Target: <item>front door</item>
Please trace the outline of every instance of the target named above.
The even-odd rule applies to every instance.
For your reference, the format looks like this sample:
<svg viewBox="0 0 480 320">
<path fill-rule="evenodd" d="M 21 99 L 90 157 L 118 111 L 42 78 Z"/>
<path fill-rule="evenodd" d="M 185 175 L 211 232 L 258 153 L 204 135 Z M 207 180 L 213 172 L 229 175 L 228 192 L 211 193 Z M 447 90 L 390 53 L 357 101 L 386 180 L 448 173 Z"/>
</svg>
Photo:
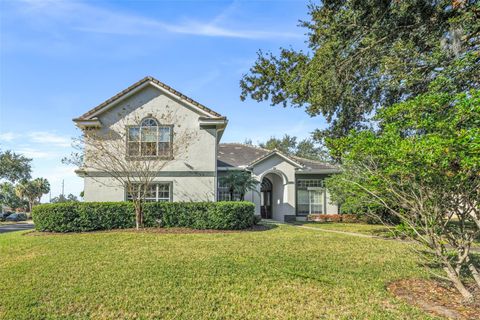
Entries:
<svg viewBox="0 0 480 320">
<path fill-rule="evenodd" d="M 271 219 L 272 217 L 272 185 L 271 181 L 267 178 L 263 178 L 261 186 L 261 204 L 260 202 L 261 208 L 261 218 L 264 219 Z"/>
</svg>

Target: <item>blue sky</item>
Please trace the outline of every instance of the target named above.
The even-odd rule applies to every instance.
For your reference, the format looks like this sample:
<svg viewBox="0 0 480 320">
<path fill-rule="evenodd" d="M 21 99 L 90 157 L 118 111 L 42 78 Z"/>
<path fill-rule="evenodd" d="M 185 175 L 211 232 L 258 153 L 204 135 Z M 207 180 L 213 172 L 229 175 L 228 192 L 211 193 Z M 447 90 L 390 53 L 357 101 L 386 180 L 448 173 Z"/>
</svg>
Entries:
<svg viewBox="0 0 480 320">
<path fill-rule="evenodd" d="M 299 1 L 48 1 L 3 1 L 0 6 L 0 149 L 10 149 L 33 158 L 33 177 L 46 177 L 52 184 L 52 197 L 61 193 L 61 182 L 65 179 L 65 192 L 78 195 L 83 188 L 82 180 L 76 177 L 72 168 L 61 164 L 60 159 L 71 152 L 71 138 L 80 134 L 70 119 L 80 115 L 147 75 L 154 77 L 229 118 L 229 124 L 221 142 L 241 142 L 250 138 L 254 143 L 287 133 L 301 138 L 306 137 L 316 128 L 325 127 L 325 122 L 321 117 L 311 118 L 301 109 L 274 107 L 250 100 L 240 101 L 239 81 L 253 63 L 258 50 L 277 52 L 279 47 L 305 48 L 305 30 L 297 26 L 299 19 L 307 19 L 307 2 Z"/>
</svg>

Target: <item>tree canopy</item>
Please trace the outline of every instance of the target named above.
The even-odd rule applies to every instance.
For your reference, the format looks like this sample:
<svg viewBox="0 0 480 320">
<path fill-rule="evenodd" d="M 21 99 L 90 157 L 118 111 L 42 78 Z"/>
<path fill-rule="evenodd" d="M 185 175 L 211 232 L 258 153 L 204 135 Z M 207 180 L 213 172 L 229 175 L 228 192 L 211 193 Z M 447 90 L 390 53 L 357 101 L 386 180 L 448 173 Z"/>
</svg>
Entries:
<svg viewBox="0 0 480 320">
<path fill-rule="evenodd" d="M 51 203 L 57 203 L 74 202 L 79 202 L 78 198 L 74 195 L 73 194 L 69 194 L 66 196 L 62 194 L 60 194 L 60 195 L 51 199 Z"/>
<path fill-rule="evenodd" d="M 308 138 L 298 141 L 297 137 L 291 136 L 286 134 L 281 138 L 272 137 L 268 140 L 259 144 L 260 147 L 270 150 L 276 149 L 283 153 L 287 155 L 291 155 L 313 160 L 320 160 L 325 161 L 329 160 L 328 154 L 326 150 L 320 145 L 311 139 Z"/>
<path fill-rule="evenodd" d="M 307 51 L 291 48 L 282 48 L 279 54 L 259 51 L 257 60 L 248 73 L 244 75 L 240 83 L 242 101 L 248 97 L 258 101 L 270 101 L 272 105 L 303 107 L 310 116 L 323 115 L 331 125 L 326 131 L 316 131 L 314 138 L 321 140 L 326 136 L 333 137 L 345 136 L 351 129 L 362 128 L 369 124 L 372 115 L 378 107 L 391 105 L 426 92 L 433 88 L 441 88 L 444 92 L 457 93 L 480 87 L 480 2 L 472 0 L 457 1 L 447 0 L 407 0 L 403 1 L 383 0 L 326 0 L 318 4 L 308 5 L 310 20 L 301 22 L 301 26 L 307 29 Z"/>
<path fill-rule="evenodd" d="M 5 179 L 13 183 L 20 180 L 27 180 L 31 178 L 31 164 L 32 159 L 27 158 L 22 155 L 16 154 L 8 150 L 6 151 L 0 151 L 0 179 Z"/>
<path fill-rule="evenodd" d="M 27 200 L 29 205 L 29 212 L 35 204 L 35 203 L 39 203 L 42 196 L 50 191 L 50 184 L 47 179 L 43 178 L 37 178 L 29 181 L 23 180 L 16 185 L 15 188 L 16 193 L 19 198 Z"/>
<path fill-rule="evenodd" d="M 2 182 L 4 183 L 0 183 L 0 204 L 7 206 L 14 210 L 18 208 L 22 208 L 26 207 L 27 203 L 22 198 L 18 197 L 15 191 L 15 187 L 12 183 L 8 182 Z"/>
</svg>

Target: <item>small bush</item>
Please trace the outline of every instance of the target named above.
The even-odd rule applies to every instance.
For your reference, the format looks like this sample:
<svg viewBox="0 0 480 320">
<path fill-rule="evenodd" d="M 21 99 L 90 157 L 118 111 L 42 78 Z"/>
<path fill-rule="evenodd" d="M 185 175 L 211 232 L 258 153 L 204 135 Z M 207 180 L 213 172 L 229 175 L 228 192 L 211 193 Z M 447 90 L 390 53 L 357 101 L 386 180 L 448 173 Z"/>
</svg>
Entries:
<svg viewBox="0 0 480 320">
<path fill-rule="evenodd" d="M 250 227 L 255 223 L 254 204 L 249 202 L 158 202 L 156 203 L 145 203 L 143 209 L 145 227 L 186 227 L 198 229 L 218 229 L 231 230 L 244 229 Z M 135 218 L 133 202 L 73 202 L 69 203 L 45 204 L 34 207 L 32 214 L 36 229 L 40 231 L 67 232 L 74 232 L 130 228 L 135 227 Z"/>
</svg>

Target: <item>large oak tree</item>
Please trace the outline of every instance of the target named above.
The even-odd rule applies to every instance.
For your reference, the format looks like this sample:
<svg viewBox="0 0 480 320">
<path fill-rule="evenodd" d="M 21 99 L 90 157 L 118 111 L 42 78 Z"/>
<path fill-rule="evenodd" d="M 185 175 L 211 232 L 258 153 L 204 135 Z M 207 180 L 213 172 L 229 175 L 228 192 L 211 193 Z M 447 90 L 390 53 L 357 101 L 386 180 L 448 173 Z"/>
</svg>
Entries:
<svg viewBox="0 0 480 320">
<path fill-rule="evenodd" d="M 303 107 L 310 116 L 323 115 L 331 125 L 327 130 L 316 132 L 315 137 L 320 140 L 326 135 L 330 137 L 344 136 L 352 129 L 359 129 L 369 124 L 371 116 L 379 106 L 388 106 L 426 92 L 435 87 L 451 93 L 456 93 L 480 87 L 480 2 L 471 0 L 442 0 L 438 1 L 430 0 L 326 0 L 318 4 L 308 5 L 310 20 L 301 22 L 301 26 L 306 28 L 308 49 L 304 51 L 291 48 L 282 48 L 278 54 L 259 52 L 257 60 L 240 82 L 242 99 L 249 97 L 258 101 L 270 101 L 272 105 Z"/>
</svg>

